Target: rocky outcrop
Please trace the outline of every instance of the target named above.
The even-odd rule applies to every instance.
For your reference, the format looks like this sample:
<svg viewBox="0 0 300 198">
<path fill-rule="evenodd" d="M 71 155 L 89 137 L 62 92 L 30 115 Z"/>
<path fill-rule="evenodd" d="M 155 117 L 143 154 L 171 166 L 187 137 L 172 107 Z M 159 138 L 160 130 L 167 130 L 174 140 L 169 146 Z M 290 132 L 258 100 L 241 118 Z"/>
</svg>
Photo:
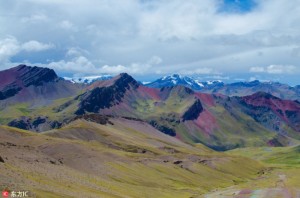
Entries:
<svg viewBox="0 0 300 198">
<path fill-rule="evenodd" d="M 99 112 L 100 109 L 108 108 L 119 103 L 126 92 L 122 91 L 123 90 L 118 91 L 113 87 L 105 87 L 99 88 L 97 87 L 90 92 L 83 95 L 78 109 L 75 113 L 75 114 L 80 115 L 82 115 L 87 112 L 91 112 L 95 113 Z"/>
<path fill-rule="evenodd" d="M 0 92 L 0 100 L 4 100 L 17 94 L 22 88 L 20 87 L 15 84 L 12 84 L 8 85 L 3 89 Z"/>
<path fill-rule="evenodd" d="M 20 69 L 17 71 L 20 71 L 19 79 L 21 79 L 22 80 L 25 87 L 27 87 L 31 85 L 38 86 L 44 85 L 42 84 L 44 83 L 54 81 L 58 79 L 58 77 L 54 71 L 54 70 L 48 68 L 44 68 L 33 66 L 35 67 L 31 67 L 24 65 L 20 65 Z"/>
<path fill-rule="evenodd" d="M 0 156 L 0 163 L 5 163 L 4 159 Z"/>
<path fill-rule="evenodd" d="M 29 130 L 31 125 L 28 119 L 15 119 L 8 123 L 8 127 L 9 126 L 25 130 Z"/>
<path fill-rule="evenodd" d="M 71 122 L 79 119 L 83 119 L 87 121 L 93 122 L 103 125 L 109 124 L 113 125 L 114 124 L 110 121 L 108 116 L 97 114 L 86 114 L 84 115 L 79 115 L 75 117 L 75 118 L 70 121 Z"/>
<path fill-rule="evenodd" d="M 176 136 L 176 134 L 175 130 L 166 126 L 165 126 L 158 124 L 159 123 L 153 120 L 152 120 L 148 123 L 158 130 L 164 133 L 165 134 L 172 136 Z"/>
<path fill-rule="evenodd" d="M 20 129 L 33 131 L 38 132 L 40 132 L 56 128 L 60 128 L 62 125 L 63 124 L 55 120 L 51 120 L 47 117 L 43 117 L 45 116 L 41 117 L 31 118 L 26 117 L 22 117 L 18 119 L 13 120 L 7 124 L 9 125 L 7 126 L 15 127 Z"/>
<path fill-rule="evenodd" d="M 284 100 L 265 92 L 258 92 L 254 94 L 249 96 L 241 97 L 236 98 L 238 102 L 241 106 L 242 111 L 247 114 L 251 116 L 254 120 L 269 129 L 285 134 L 286 130 L 285 125 L 288 125 L 296 131 L 300 131 L 300 106 L 297 102 L 289 100 Z"/>
<path fill-rule="evenodd" d="M 300 132 L 300 111 L 298 110 L 299 111 L 295 110 L 287 110 L 286 109 L 285 114 L 290 124 L 291 123 L 292 123 L 295 130 L 299 132 Z"/>
<path fill-rule="evenodd" d="M 190 120 L 194 120 L 198 118 L 200 114 L 203 110 L 203 107 L 200 100 L 198 99 L 192 104 L 194 105 L 190 106 L 188 110 L 184 113 L 182 117 L 183 121 Z"/>
<path fill-rule="evenodd" d="M 41 86 L 45 83 L 49 82 L 53 82 L 59 80 L 59 78 L 54 71 L 54 70 L 47 68 L 36 67 L 36 66 L 32 67 L 24 65 L 19 65 L 19 66 L 6 70 L 0 72 L 0 100 L 4 100 L 6 99 L 14 96 L 23 89 L 32 85 L 33 86 Z"/>
<path fill-rule="evenodd" d="M 121 74 L 120 74 L 119 78 L 115 80 L 115 81 L 111 86 L 105 87 L 97 87 L 90 91 L 82 95 L 77 98 L 81 101 L 78 110 L 74 113 L 78 115 L 82 115 L 87 112 L 98 113 L 100 109 L 110 108 L 111 107 L 120 103 L 125 94 L 127 90 L 134 89 L 136 89 L 139 85 L 139 83 L 132 78 L 132 77 L 125 73 Z"/>
</svg>

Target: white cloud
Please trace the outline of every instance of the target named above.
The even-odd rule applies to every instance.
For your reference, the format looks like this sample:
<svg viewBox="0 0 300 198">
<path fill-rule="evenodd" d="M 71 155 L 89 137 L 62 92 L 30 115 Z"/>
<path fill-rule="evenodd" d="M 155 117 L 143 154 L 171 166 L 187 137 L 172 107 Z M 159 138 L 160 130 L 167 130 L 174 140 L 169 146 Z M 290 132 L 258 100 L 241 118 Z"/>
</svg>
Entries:
<svg viewBox="0 0 300 198">
<path fill-rule="evenodd" d="M 271 65 L 267 67 L 266 70 L 269 74 L 293 74 L 291 73 L 296 72 L 296 67 L 292 65 Z"/>
<path fill-rule="evenodd" d="M 131 73 L 150 75 L 183 72 L 193 74 L 212 74 L 221 73 L 226 75 L 246 73 L 245 80 L 250 77 L 249 71 L 253 73 L 272 74 L 299 74 L 299 68 L 300 28 L 299 24 L 300 16 L 300 1 L 272 0 L 256 1 L 257 7 L 250 12 L 241 14 L 237 13 L 218 13 L 219 0 L 193 0 L 188 1 L 178 0 L 168 1 L 146 0 L 117 0 L 113 1 L 103 0 L 76 0 L 72 1 L 62 0 L 10 0 L 10 4 L 0 1 L 0 18 L 1 24 L 0 35 L 13 35 L 17 42 L 13 44 L 10 40 L 10 47 L 6 44 L 0 48 L 10 48 L 10 50 L 0 53 L 0 60 L 10 61 L 13 56 L 18 60 L 18 55 L 30 62 L 37 59 L 32 53 L 25 58 L 21 55 L 23 42 L 32 41 L 37 41 L 44 44 L 40 49 L 52 43 L 55 48 L 46 59 L 57 60 L 62 65 L 77 64 L 76 58 L 85 57 L 90 64 L 91 70 L 102 69 L 112 72 L 123 71 Z M 154 54 L 161 58 L 145 61 Z"/>
<path fill-rule="evenodd" d="M 101 71 L 103 71 L 103 73 L 114 74 L 122 73 L 130 71 L 128 70 L 130 69 L 122 65 L 113 66 L 105 65 L 101 67 Z"/>
<path fill-rule="evenodd" d="M 206 74 L 210 74 L 214 73 L 213 69 L 212 68 L 208 68 L 204 67 L 205 68 L 197 68 L 193 70 L 194 69 L 179 70 L 181 71 L 177 72 L 183 75 L 193 75 Z"/>
<path fill-rule="evenodd" d="M 256 73 L 260 73 L 265 72 L 265 68 L 263 67 L 251 67 L 250 70 L 250 72 Z"/>
<path fill-rule="evenodd" d="M 160 57 L 154 56 L 144 63 L 131 63 L 131 64 L 127 66 L 121 65 L 104 65 L 99 67 L 94 65 L 87 57 L 78 54 L 82 54 L 74 49 L 70 49 L 67 53 L 67 57 L 71 55 L 71 60 L 65 61 L 67 60 L 62 60 L 54 62 L 49 63 L 47 66 L 61 72 L 68 72 L 86 74 L 112 74 L 127 73 L 141 75 L 146 74 L 154 65 L 158 64 L 162 61 Z M 80 56 L 75 56 L 78 55 Z"/>
<path fill-rule="evenodd" d="M 71 22 L 67 20 L 64 20 L 60 22 L 59 25 L 62 29 L 69 30 L 78 31 L 78 28 L 74 26 L 75 25 Z"/>
<path fill-rule="evenodd" d="M 156 65 L 160 64 L 162 61 L 162 59 L 161 58 L 157 56 L 153 56 L 145 63 L 133 63 L 128 66 L 119 65 L 113 66 L 105 65 L 99 70 L 104 73 L 113 74 L 124 73 L 124 72 L 132 74 L 145 75 L 143 74 L 149 73 L 152 68 Z M 153 72 L 152 70 L 151 72 Z"/>
<path fill-rule="evenodd" d="M 82 56 L 78 56 L 68 61 L 62 60 L 55 62 L 50 62 L 48 66 L 58 71 L 69 72 L 79 73 L 94 74 L 95 72 L 99 72 L 99 70 L 95 67 L 93 63 L 89 61 L 86 57 Z"/>
<path fill-rule="evenodd" d="M 46 44 L 33 40 L 27 42 L 23 44 L 22 43 L 21 49 L 22 49 L 29 52 L 33 52 L 42 51 L 54 48 L 55 46 L 52 44 Z"/>
<path fill-rule="evenodd" d="M 66 57 L 76 57 L 80 56 L 89 55 L 90 53 L 88 51 L 78 47 L 72 47 L 68 49 L 66 53 Z"/>
<path fill-rule="evenodd" d="M 28 17 L 25 17 L 21 18 L 21 22 L 24 23 L 34 23 L 45 22 L 49 19 L 48 18 L 46 15 L 42 14 L 35 14 Z"/>
<path fill-rule="evenodd" d="M 223 80 L 228 80 L 231 78 L 228 76 L 222 76 L 218 75 L 215 75 L 211 76 L 207 76 L 206 78 L 212 79 Z"/>
<path fill-rule="evenodd" d="M 31 52 L 35 52 L 47 50 L 55 47 L 54 46 L 53 44 L 46 44 L 33 40 L 24 43 L 22 44 L 14 37 L 11 36 L 4 39 L 0 40 L 0 63 L 9 63 L 11 58 L 15 56 L 23 51 Z"/>
<path fill-rule="evenodd" d="M 9 59 L 15 55 L 20 51 L 20 47 L 18 41 L 13 37 L 9 37 L 2 40 L 0 40 L 0 63 L 4 63 L 9 61 Z"/>
<path fill-rule="evenodd" d="M 296 72 L 297 72 L 297 70 L 296 66 L 292 65 L 270 65 L 266 67 L 252 67 L 250 68 L 250 72 L 256 73 L 260 73 L 277 74 L 292 74 Z"/>
<path fill-rule="evenodd" d="M 148 64 L 155 65 L 159 64 L 163 61 L 162 60 L 161 58 L 157 56 L 153 56 L 148 62 Z"/>
</svg>

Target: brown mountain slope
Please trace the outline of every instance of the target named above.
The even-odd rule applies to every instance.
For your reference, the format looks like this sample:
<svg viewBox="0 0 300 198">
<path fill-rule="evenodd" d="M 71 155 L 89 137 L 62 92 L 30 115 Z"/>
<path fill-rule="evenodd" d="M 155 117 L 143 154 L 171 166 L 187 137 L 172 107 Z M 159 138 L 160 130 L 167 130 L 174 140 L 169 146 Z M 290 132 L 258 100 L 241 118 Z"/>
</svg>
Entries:
<svg viewBox="0 0 300 198">
<path fill-rule="evenodd" d="M 37 105 L 40 104 L 40 105 L 49 103 L 49 101 L 57 99 L 71 96 L 77 94 L 83 87 L 83 85 L 75 84 L 58 77 L 54 71 L 54 70 L 48 68 L 25 66 L 27 65 L 20 65 L 0 72 L 0 105 L 3 106 L 9 104 L 19 103 L 26 102 Z"/>
</svg>

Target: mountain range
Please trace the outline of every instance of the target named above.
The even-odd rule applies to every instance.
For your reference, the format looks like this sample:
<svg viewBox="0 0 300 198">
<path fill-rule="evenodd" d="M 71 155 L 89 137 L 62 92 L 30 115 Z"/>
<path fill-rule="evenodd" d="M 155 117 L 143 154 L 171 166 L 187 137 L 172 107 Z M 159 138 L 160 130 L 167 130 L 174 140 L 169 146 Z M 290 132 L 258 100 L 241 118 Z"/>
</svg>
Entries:
<svg viewBox="0 0 300 198">
<path fill-rule="evenodd" d="M 77 116 L 88 115 L 92 113 L 97 114 L 116 117 L 126 117 L 130 119 L 138 119 L 146 122 L 161 132 L 169 135 L 188 143 L 200 143 L 217 150 L 225 150 L 240 147 L 258 145 L 265 146 L 269 145 L 282 146 L 291 144 L 299 138 L 300 126 L 300 105 L 298 101 L 286 100 L 261 91 L 248 96 L 228 96 L 218 93 L 203 93 L 181 85 L 183 83 L 202 85 L 208 89 L 211 86 L 215 87 L 226 86 L 222 82 L 213 82 L 202 84 L 189 78 L 176 75 L 162 78 L 159 83 L 177 81 L 177 86 L 164 86 L 160 88 L 150 88 L 155 84 L 142 85 L 129 75 L 123 73 L 107 80 L 96 81 L 90 84 L 73 83 L 58 77 L 52 69 L 21 65 L 14 68 L 0 72 L 0 76 L 6 76 L 1 81 L 1 92 L 2 97 L 0 101 L 1 111 L 1 123 L 18 128 L 40 132 L 55 128 L 59 128 L 67 124 Z M 255 81 L 247 84 L 240 83 L 241 90 L 250 85 L 259 83 Z M 235 86 L 238 84 L 231 84 L 227 86 Z"/>
<path fill-rule="evenodd" d="M 0 148 L 0 187 L 10 193 L 11 189 L 20 188 L 31 190 L 32 196 L 43 197 L 197 197 L 221 197 L 225 195 L 240 197 L 255 195 L 268 195 L 278 197 L 284 193 L 291 193 L 291 197 L 300 195 L 299 188 L 298 168 L 300 133 L 300 104 L 296 91 L 297 87 L 292 88 L 278 83 L 245 82 L 230 84 L 225 84 L 219 81 L 201 82 L 177 75 L 168 76 L 151 83 L 143 85 L 127 73 L 122 73 L 116 76 L 92 81 L 75 81 L 59 77 L 53 69 L 20 65 L 0 72 Z M 286 88 L 290 90 L 284 97 L 280 97 Z M 260 191 L 253 190 L 257 185 L 261 187 Z M 226 88 L 230 90 L 229 94 L 223 93 Z"/>
<path fill-rule="evenodd" d="M 173 74 L 168 76 L 165 76 L 150 83 L 145 84 L 145 86 L 155 88 L 159 88 L 163 87 L 170 86 L 182 85 L 190 88 L 196 91 L 200 91 L 204 93 L 211 93 L 216 94 L 218 93 L 229 96 L 244 96 L 253 94 L 260 91 L 264 92 L 269 93 L 280 98 L 292 100 L 300 100 L 300 85 L 294 87 L 284 84 L 277 82 L 261 82 L 257 80 L 252 81 L 248 82 L 238 82 L 225 84 L 225 83 L 219 80 L 202 82 L 202 81 L 186 76 L 182 76 L 178 74 Z"/>
</svg>

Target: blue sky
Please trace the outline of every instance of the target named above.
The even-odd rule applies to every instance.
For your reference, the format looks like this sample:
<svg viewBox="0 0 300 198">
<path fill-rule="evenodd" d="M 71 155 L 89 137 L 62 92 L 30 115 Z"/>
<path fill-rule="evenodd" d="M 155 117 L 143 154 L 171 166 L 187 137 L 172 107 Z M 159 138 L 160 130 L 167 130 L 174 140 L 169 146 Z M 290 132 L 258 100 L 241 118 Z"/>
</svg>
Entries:
<svg viewBox="0 0 300 198">
<path fill-rule="evenodd" d="M 94 0 L 12 0 L 8 1 L 0 1 L 0 23 L 1 27 L 0 32 L 0 70 L 22 63 L 53 68 L 60 75 L 76 76 L 102 74 L 110 74 L 115 75 L 121 72 L 127 72 L 139 80 L 151 80 L 161 76 L 173 73 L 200 77 L 205 80 L 219 79 L 232 82 L 241 80 L 246 81 L 257 79 L 279 81 L 293 85 L 300 84 L 300 26 L 300 0 L 289 1 L 283 0 L 192 0 Z"/>
<path fill-rule="evenodd" d="M 253 0 L 223 0 L 222 5 L 219 9 L 220 12 L 237 13 L 244 13 L 251 12 L 257 5 L 255 1 Z"/>
</svg>

